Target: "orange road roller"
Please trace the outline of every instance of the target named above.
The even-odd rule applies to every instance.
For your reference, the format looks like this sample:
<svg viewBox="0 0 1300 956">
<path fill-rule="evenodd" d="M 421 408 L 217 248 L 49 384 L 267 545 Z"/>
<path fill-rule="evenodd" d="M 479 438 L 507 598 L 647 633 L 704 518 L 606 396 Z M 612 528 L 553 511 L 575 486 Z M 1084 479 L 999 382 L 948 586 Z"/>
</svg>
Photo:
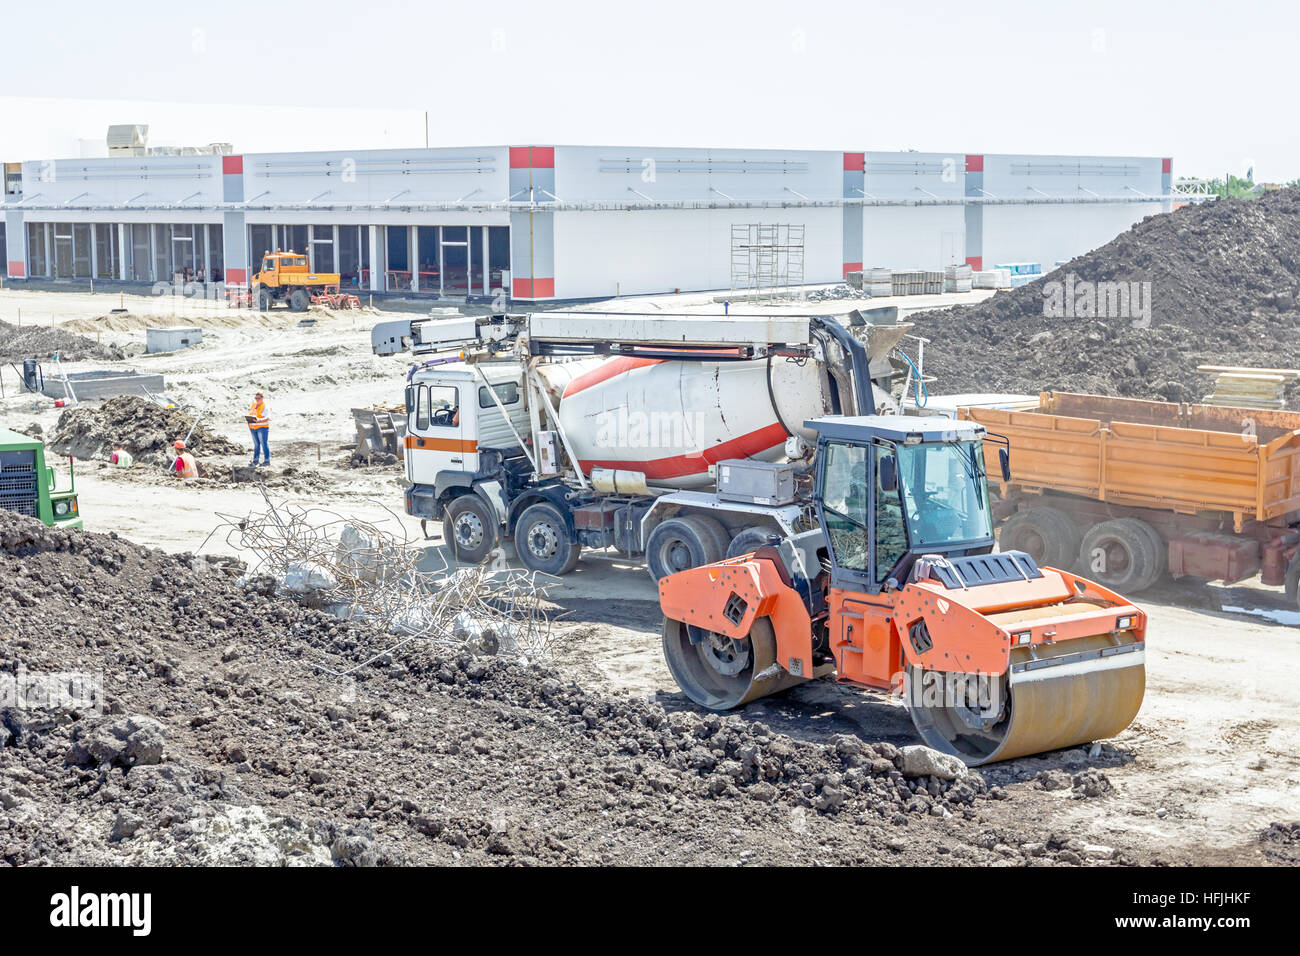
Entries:
<svg viewBox="0 0 1300 956">
<path fill-rule="evenodd" d="M 1062 748 L 1117 735 L 1133 721 L 1144 697 L 1146 614 L 1120 595 L 1072 573 L 1038 565 L 1023 551 L 995 552 L 983 444 L 1001 442 L 997 460 L 1009 481 L 1011 456 L 1004 440 L 975 423 L 941 418 L 871 415 L 823 418 L 804 423 L 819 434 L 807 530 L 762 546 L 753 553 L 672 574 L 659 581 L 665 659 L 680 689 L 701 707 L 728 710 L 810 679 L 828 677 L 902 697 L 925 743 L 974 765 Z"/>
</svg>

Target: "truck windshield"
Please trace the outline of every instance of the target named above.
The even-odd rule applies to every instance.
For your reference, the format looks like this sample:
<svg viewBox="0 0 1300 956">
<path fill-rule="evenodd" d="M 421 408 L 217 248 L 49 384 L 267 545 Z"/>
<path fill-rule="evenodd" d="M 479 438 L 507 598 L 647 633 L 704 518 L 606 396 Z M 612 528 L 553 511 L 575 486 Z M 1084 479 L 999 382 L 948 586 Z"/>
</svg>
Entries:
<svg viewBox="0 0 1300 956">
<path fill-rule="evenodd" d="M 900 490 L 907 515 L 908 535 L 913 548 L 950 544 L 988 538 L 992 533 L 982 442 L 968 441 L 937 444 L 899 445 L 897 451 Z"/>
</svg>

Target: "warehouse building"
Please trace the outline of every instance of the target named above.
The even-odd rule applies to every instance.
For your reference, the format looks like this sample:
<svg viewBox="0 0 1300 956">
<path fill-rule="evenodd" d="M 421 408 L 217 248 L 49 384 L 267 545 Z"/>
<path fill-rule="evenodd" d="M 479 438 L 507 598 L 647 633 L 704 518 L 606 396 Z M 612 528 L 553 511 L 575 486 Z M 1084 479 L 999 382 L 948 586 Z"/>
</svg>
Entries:
<svg viewBox="0 0 1300 956">
<path fill-rule="evenodd" d="M 245 284 L 267 250 L 306 251 L 315 272 L 340 272 L 345 289 L 382 294 L 478 298 L 504 295 L 521 302 L 733 288 L 738 246 L 757 224 L 792 227 L 779 233 L 802 283 L 831 283 L 864 266 L 932 270 L 963 261 L 978 269 L 1008 261 L 1054 264 L 1104 243 L 1144 216 L 1171 208 L 1171 159 L 946 153 L 537 146 L 495 147 L 245 154 L 139 155 L 29 162 L 7 166 L 0 257 L 10 282 L 27 279 L 137 283 Z"/>
</svg>

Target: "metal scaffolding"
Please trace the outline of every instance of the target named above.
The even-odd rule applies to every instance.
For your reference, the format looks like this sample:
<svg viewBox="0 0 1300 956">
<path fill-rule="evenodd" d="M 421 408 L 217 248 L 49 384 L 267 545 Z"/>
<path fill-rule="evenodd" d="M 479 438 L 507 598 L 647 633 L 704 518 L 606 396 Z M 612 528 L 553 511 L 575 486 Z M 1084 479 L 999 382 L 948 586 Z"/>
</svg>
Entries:
<svg viewBox="0 0 1300 956">
<path fill-rule="evenodd" d="M 762 298 L 792 298 L 800 295 L 804 280 L 805 225 L 752 223 L 748 224 L 733 224 L 731 242 L 731 290 L 733 294 L 742 294 L 752 301 Z"/>
</svg>

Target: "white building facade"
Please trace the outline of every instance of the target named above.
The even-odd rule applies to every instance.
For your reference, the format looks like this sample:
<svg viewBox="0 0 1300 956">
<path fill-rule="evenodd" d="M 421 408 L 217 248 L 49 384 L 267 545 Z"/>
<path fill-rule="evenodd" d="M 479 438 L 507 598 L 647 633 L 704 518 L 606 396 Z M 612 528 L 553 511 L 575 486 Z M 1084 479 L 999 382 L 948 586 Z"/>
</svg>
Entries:
<svg viewBox="0 0 1300 956">
<path fill-rule="evenodd" d="M 496 147 L 174 156 L 141 156 L 25 162 L 5 190 L 1 259 L 9 279 L 245 285 L 266 250 L 306 251 L 316 272 L 339 272 L 345 289 L 382 294 L 557 301 L 646 293 L 728 289 L 732 282 L 733 227 L 762 223 L 802 226 L 804 283 L 831 283 L 862 267 L 936 270 L 953 263 L 1041 262 L 1044 268 L 1097 247 L 1145 216 L 1171 208 L 1171 159 L 1157 158 L 551 146 Z"/>
</svg>

